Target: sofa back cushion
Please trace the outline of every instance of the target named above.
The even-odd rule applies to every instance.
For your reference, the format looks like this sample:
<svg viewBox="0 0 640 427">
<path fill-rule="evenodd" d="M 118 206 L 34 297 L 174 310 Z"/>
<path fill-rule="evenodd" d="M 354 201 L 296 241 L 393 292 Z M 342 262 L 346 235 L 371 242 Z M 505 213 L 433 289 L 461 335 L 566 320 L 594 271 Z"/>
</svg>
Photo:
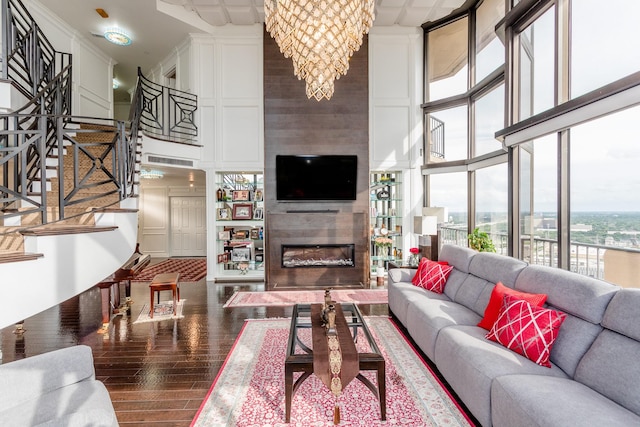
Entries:
<svg viewBox="0 0 640 427">
<path fill-rule="evenodd" d="M 571 377 L 575 376 L 577 365 L 603 329 L 600 325 L 607 307 L 609 303 L 619 288 L 605 282 L 556 268 L 532 265 L 527 267 L 519 276 L 516 282 L 516 289 L 525 292 L 547 294 L 547 305 L 562 311 L 568 315 L 561 328 L 549 359 Z"/>
<path fill-rule="evenodd" d="M 439 255 L 439 260 L 448 262 L 448 264 L 454 267 L 450 274 L 444 289 L 444 294 L 452 300 L 455 300 L 455 296 L 462 283 L 467 279 L 469 271 L 469 265 L 472 258 L 478 253 L 468 248 L 452 245 L 443 245 Z"/>
<path fill-rule="evenodd" d="M 640 289 L 621 289 L 612 299 L 605 312 L 602 324 L 605 327 L 581 361 L 576 371 L 575 379 L 594 389 L 640 416 L 640 357 L 640 293 Z"/>
<path fill-rule="evenodd" d="M 640 342 L 640 289 L 622 289 L 615 294 L 608 306 L 603 317 L 602 324 L 605 328 L 612 330 Z"/>
<path fill-rule="evenodd" d="M 633 412 L 640 415 L 640 369 L 640 365 L 638 355 L 640 355 L 640 342 L 636 340 L 608 329 L 604 329 L 580 362 L 576 370 L 575 379 L 607 397 Z"/>
<path fill-rule="evenodd" d="M 605 310 L 615 294 L 620 288 L 603 281 L 556 268 L 533 265 L 526 268 L 517 279 L 515 289 L 526 292 L 547 294 L 547 303 L 564 312 L 595 324 L 600 323 L 603 318 Z"/>
<path fill-rule="evenodd" d="M 524 261 L 511 257 L 500 255 L 494 253 L 480 252 L 475 255 L 472 259 L 469 266 L 469 273 L 493 283 L 501 282 L 506 286 L 510 288 L 514 288 L 517 278 L 521 272 L 528 264 Z"/>
<path fill-rule="evenodd" d="M 439 256 L 439 260 L 448 262 L 448 264 L 454 266 L 458 270 L 464 273 L 469 273 L 469 265 L 472 258 L 478 253 L 468 248 L 447 244 L 442 246 Z"/>
<path fill-rule="evenodd" d="M 477 313 L 478 315 L 482 316 L 486 305 L 486 301 L 482 302 L 481 301 L 483 295 L 487 295 L 493 287 L 494 284 L 476 276 L 469 274 L 457 291 L 453 300 L 457 303 L 461 304 Z"/>
</svg>

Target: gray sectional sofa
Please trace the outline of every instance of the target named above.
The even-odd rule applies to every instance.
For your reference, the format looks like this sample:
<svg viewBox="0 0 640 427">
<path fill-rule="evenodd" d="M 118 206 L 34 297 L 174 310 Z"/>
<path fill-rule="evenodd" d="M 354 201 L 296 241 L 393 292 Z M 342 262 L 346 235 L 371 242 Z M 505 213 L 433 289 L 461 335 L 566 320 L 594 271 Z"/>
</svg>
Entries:
<svg viewBox="0 0 640 427">
<path fill-rule="evenodd" d="M 388 295 L 390 312 L 404 327 L 482 426 L 640 426 L 640 289 L 623 289 L 605 282 L 555 268 L 529 265 L 520 260 L 491 253 L 478 253 L 466 248 L 444 245 L 438 258 L 453 266 L 443 294 L 436 294 L 411 284 L 415 269 L 389 269 Z M 561 327 L 550 355 L 551 368 L 541 366 L 495 342 L 484 338 L 488 331 L 477 326 L 483 315 L 493 288 L 498 281 L 509 287 L 523 292 L 548 294 L 546 306 L 565 312 L 567 316 Z"/>
<path fill-rule="evenodd" d="M 95 427 L 102 426 L 109 427 L 118 425 L 114 409 L 108 392 L 103 383 L 95 379 L 93 360 L 91 348 L 83 344 L 34 356 L 5 364 L 0 366 L 0 424 L 6 426 L 90 426 Z"/>
</svg>

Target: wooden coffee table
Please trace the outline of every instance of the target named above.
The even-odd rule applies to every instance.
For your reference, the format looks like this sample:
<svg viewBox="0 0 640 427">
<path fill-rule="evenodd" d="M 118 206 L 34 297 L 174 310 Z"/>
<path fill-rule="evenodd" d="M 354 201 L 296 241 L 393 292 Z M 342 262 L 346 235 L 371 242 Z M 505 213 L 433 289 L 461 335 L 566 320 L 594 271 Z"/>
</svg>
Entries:
<svg viewBox="0 0 640 427">
<path fill-rule="evenodd" d="M 293 396 L 302 383 L 313 373 L 313 361 L 314 355 L 311 340 L 307 340 L 308 345 L 300 339 L 299 332 L 305 329 L 309 330 L 317 326 L 317 322 L 312 322 L 312 304 L 297 304 L 293 306 L 292 318 L 285 362 L 285 422 L 290 423 L 291 407 Z M 338 304 L 342 310 L 337 310 L 337 316 L 342 316 L 351 330 L 354 342 L 358 336 L 358 330 L 363 331 L 358 338 L 365 338 L 371 352 L 357 354 L 360 371 L 377 371 L 377 386 L 361 373 L 356 376 L 374 395 L 380 402 L 381 420 L 386 420 L 386 395 L 385 372 L 385 361 L 363 318 L 362 314 L 356 305 L 351 303 Z M 294 383 L 293 378 L 295 372 L 303 373 Z M 331 392 L 327 388 L 327 393 Z"/>
</svg>

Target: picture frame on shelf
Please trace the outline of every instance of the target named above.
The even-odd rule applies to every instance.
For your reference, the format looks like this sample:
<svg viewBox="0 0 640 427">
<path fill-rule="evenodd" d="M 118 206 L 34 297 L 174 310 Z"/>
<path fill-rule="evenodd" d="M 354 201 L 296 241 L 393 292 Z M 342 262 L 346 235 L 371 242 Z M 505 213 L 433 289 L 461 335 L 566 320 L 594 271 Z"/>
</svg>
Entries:
<svg viewBox="0 0 640 427">
<path fill-rule="evenodd" d="M 256 254 L 255 257 L 255 262 L 259 263 L 263 262 L 264 257 L 263 254 Z"/>
<path fill-rule="evenodd" d="M 230 220 L 232 219 L 232 215 L 231 211 L 228 207 L 225 207 L 221 208 L 217 208 L 216 211 L 216 216 L 217 220 Z"/>
<path fill-rule="evenodd" d="M 250 194 L 249 190 L 234 190 L 232 194 L 232 199 L 234 202 L 239 201 L 249 201 L 249 194 Z"/>
<path fill-rule="evenodd" d="M 227 263 L 229 260 L 229 254 L 228 252 L 224 252 L 217 255 L 217 261 L 219 264 L 223 263 Z"/>
<path fill-rule="evenodd" d="M 218 234 L 218 240 L 229 240 L 231 235 L 230 231 L 219 231 Z"/>
<path fill-rule="evenodd" d="M 236 262 L 246 262 L 250 261 L 251 251 L 252 250 L 248 247 L 236 247 L 232 249 L 231 257 L 231 261 Z"/>
<path fill-rule="evenodd" d="M 253 240 L 259 240 L 259 229 L 257 228 L 252 228 L 250 231 L 250 238 Z"/>
<path fill-rule="evenodd" d="M 249 231 L 247 230 L 239 230 L 234 233 L 233 237 L 235 240 L 239 240 L 246 239 L 249 237 Z"/>
<path fill-rule="evenodd" d="M 253 219 L 256 220 L 261 220 L 264 218 L 263 209 L 264 208 L 259 207 L 255 209 L 253 213 Z"/>
<path fill-rule="evenodd" d="M 247 220 L 252 219 L 253 215 L 253 204 L 233 204 L 232 219 L 235 220 Z"/>
<path fill-rule="evenodd" d="M 261 189 L 257 189 L 254 191 L 253 200 L 256 201 L 263 201 L 263 190 Z"/>
</svg>

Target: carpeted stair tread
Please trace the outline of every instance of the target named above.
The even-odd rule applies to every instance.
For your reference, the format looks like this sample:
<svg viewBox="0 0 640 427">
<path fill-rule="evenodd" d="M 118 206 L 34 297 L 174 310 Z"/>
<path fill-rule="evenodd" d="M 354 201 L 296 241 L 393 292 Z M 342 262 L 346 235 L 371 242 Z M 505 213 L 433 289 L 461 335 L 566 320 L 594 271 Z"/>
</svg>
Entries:
<svg viewBox="0 0 640 427">
<path fill-rule="evenodd" d="M 13 252 L 6 252 L 0 250 L 0 263 L 9 263 L 25 261 L 34 260 L 43 257 L 43 254 L 37 253 Z"/>
<path fill-rule="evenodd" d="M 111 231 L 117 229 L 117 226 L 103 226 L 81 225 L 63 225 L 52 224 L 43 226 L 31 228 L 21 231 L 22 234 L 26 236 L 50 236 L 59 235 L 78 234 Z"/>
</svg>

